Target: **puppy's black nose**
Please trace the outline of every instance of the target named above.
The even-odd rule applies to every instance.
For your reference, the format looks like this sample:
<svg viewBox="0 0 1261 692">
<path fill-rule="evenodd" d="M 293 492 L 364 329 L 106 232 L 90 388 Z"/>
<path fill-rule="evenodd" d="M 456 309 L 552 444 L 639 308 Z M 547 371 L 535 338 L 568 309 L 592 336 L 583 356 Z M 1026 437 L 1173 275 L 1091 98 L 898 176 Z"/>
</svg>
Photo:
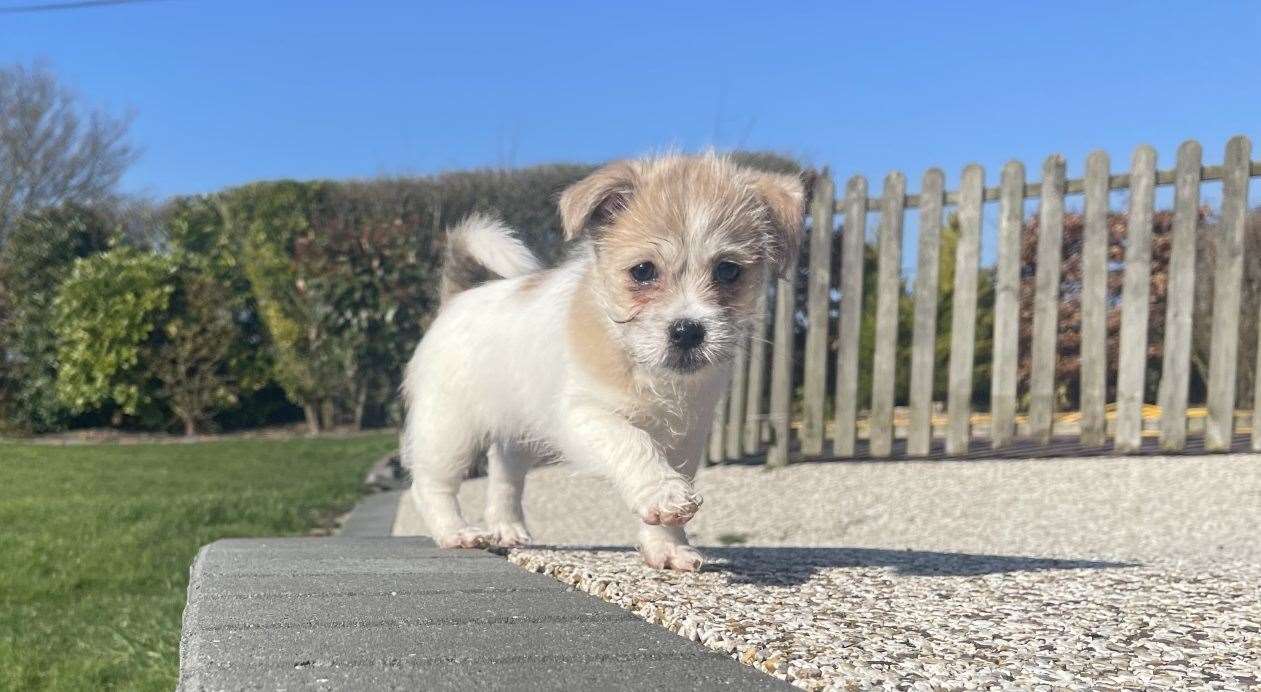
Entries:
<svg viewBox="0 0 1261 692">
<path fill-rule="evenodd" d="M 691 349 L 697 347 L 705 338 L 705 328 L 699 321 L 687 319 L 673 321 L 669 327 L 669 336 L 671 344 L 680 349 Z"/>
</svg>

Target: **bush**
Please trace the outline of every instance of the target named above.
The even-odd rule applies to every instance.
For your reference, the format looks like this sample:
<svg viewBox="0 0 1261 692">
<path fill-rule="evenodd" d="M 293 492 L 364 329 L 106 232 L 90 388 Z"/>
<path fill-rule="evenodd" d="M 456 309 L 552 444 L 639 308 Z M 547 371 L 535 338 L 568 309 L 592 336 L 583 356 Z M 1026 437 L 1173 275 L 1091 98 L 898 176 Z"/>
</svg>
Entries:
<svg viewBox="0 0 1261 692">
<path fill-rule="evenodd" d="M 218 313 L 230 316 L 235 336 L 223 355 L 223 368 L 229 373 L 237 391 L 236 406 L 219 417 L 230 427 L 254 427 L 272 422 L 292 420 L 275 399 L 272 350 L 248 279 L 244 271 L 238 239 L 226 232 L 221 203 L 215 196 L 200 195 L 173 199 L 161 212 L 161 231 L 166 245 L 186 269 L 194 274 L 193 280 L 205 286 L 223 302 Z"/>
<path fill-rule="evenodd" d="M 55 302 L 58 371 L 57 391 L 63 403 L 76 412 L 103 407 L 115 408 L 119 415 L 150 421 L 162 417 L 156 408 L 157 389 L 151 369 L 155 328 L 169 309 L 177 269 L 168 258 L 127 248 L 121 248 L 77 262 L 72 273 L 62 285 Z"/>
<path fill-rule="evenodd" d="M 124 247 L 78 262 L 71 276 L 63 283 L 55 303 L 58 371 L 57 390 L 61 399 L 73 412 L 105 407 L 114 412 L 114 425 L 130 420 L 144 427 L 168 427 L 172 412 L 189 435 L 205 429 L 214 410 L 236 403 L 240 380 L 232 370 L 229 355 L 240 339 L 229 290 L 210 273 L 198 271 L 196 258 L 186 263 L 180 254 L 158 254 Z"/>
<path fill-rule="evenodd" d="M 278 392 L 302 409 L 312 431 L 338 425 L 386 424 L 400 420 L 396 394 L 404 366 L 438 304 L 438 281 L 445 229 L 473 211 L 492 212 L 520 231 L 523 240 L 545 261 L 555 262 L 565 251 L 555 202 L 561 191 L 595 169 L 587 165 L 550 165 L 518 170 L 457 172 L 432 177 L 351 182 L 266 182 L 171 200 L 154 216 L 147 207 L 113 221 L 76 210 L 43 213 L 0 257 L 0 325 L 3 330 L 5 372 L 0 375 L 0 411 L 12 424 L 35 431 L 64 426 L 75 412 L 120 425 L 171 428 L 178 417 L 187 432 L 207 428 L 213 415 L 233 426 L 252 426 L 289 415 Z M 792 159 L 764 154 L 741 154 L 745 163 L 781 173 L 801 170 Z M 87 257 L 69 278 L 73 261 Z"/>
<path fill-rule="evenodd" d="M 61 429 L 71 422 L 71 411 L 61 403 L 56 390 L 57 366 L 53 303 L 58 287 L 71 270 L 76 260 L 106 251 L 117 239 L 114 225 L 101 210 L 68 205 L 27 215 L 17 222 L 9 239 L 0 250 L 0 366 L 0 428 L 26 433 L 46 432 Z"/>
</svg>

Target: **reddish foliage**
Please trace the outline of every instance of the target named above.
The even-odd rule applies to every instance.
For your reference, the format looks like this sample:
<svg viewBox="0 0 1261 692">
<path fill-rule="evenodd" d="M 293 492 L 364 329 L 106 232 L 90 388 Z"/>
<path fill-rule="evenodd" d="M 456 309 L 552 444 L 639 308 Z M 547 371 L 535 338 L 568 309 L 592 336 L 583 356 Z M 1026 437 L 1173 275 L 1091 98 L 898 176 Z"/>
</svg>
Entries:
<svg viewBox="0 0 1261 692">
<path fill-rule="evenodd" d="M 1081 362 L 1081 319 L 1083 271 L 1084 214 L 1068 213 L 1064 219 L 1057 346 L 1058 354 L 1056 369 L 1057 392 L 1062 404 L 1076 406 Z M 1171 254 L 1173 211 L 1157 211 L 1153 218 L 1151 282 L 1148 324 L 1148 364 L 1158 369 L 1162 355 L 1169 259 Z M 1121 308 L 1128 216 L 1122 213 L 1108 213 L 1107 338 L 1106 342 L 1109 389 L 1113 385 L 1120 342 Z M 1030 357 L 1039 219 L 1034 217 L 1025 224 L 1022 234 L 1020 308 L 1020 357 L 1018 371 L 1023 390 L 1027 391 L 1032 365 Z M 1207 218 L 1207 210 L 1201 210 L 1201 224 Z"/>
</svg>

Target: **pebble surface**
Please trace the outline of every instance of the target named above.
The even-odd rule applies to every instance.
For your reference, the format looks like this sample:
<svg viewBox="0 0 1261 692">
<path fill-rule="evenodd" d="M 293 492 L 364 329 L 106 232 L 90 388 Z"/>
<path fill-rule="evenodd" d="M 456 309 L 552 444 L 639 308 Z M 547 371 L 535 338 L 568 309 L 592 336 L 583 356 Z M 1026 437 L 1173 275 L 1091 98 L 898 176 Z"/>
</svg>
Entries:
<svg viewBox="0 0 1261 692">
<path fill-rule="evenodd" d="M 806 689 L 1261 690 L 1261 455 L 1032 460 L 799 464 L 775 471 L 746 465 L 704 468 L 697 482 L 706 503 L 687 529 L 709 562 L 699 574 L 650 570 L 631 549 L 636 522 L 606 482 L 554 466 L 534 470 L 526 489 L 526 520 L 539 547 L 512 551 L 508 558 L 527 569 L 549 575 Z M 465 516 L 479 522 L 486 479 L 476 479 L 460 489 Z M 427 532 L 410 502 L 402 502 L 394 533 L 402 535 Z"/>
<path fill-rule="evenodd" d="M 911 690 L 1015 689 L 1052 690 L 1261 689 L 1261 569 L 1244 565 L 1187 571 L 1179 567 L 898 551 L 810 548 L 705 548 L 709 562 L 701 573 L 685 574 L 650 569 L 630 550 L 530 548 L 512 551 L 508 559 L 528 570 L 543 573 L 634 612 L 645 619 L 808 690 L 906 689 Z"/>
</svg>

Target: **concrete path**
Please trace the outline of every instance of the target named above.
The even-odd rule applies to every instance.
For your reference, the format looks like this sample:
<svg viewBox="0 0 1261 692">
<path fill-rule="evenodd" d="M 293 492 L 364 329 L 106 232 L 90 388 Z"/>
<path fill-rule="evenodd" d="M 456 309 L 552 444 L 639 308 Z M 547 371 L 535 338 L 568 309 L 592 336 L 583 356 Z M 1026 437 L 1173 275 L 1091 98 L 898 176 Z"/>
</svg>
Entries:
<svg viewBox="0 0 1261 692">
<path fill-rule="evenodd" d="M 343 537 L 221 540 L 202 549 L 192 569 L 181 644 L 180 690 L 301 689 L 619 689 L 777 689 L 783 683 L 640 619 L 625 610 L 562 585 L 549 577 L 527 572 L 499 556 L 480 551 L 438 551 L 427 538 Z M 388 526 L 389 497 L 375 497 L 346 526 L 357 534 Z"/>
<path fill-rule="evenodd" d="M 1099 560 L 1231 560 L 1261 562 L 1261 454 L 1203 456 L 920 462 L 910 461 L 803 463 L 773 472 L 752 465 L 703 468 L 697 482 L 705 504 L 687 529 L 700 545 L 813 546 L 956 552 Z M 636 521 L 607 482 L 555 465 L 534 470 L 528 478 L 525 494 L 526 521 L 536 543 L 552 545 L 634 545 Z M 464 515 L 474 523 L 482 520 L 486 480 L 466 481 L 459 494 Z M 427 532 L 410 501 L 403 499 L 395 529 L 399 536 Z"/>
</svg>

